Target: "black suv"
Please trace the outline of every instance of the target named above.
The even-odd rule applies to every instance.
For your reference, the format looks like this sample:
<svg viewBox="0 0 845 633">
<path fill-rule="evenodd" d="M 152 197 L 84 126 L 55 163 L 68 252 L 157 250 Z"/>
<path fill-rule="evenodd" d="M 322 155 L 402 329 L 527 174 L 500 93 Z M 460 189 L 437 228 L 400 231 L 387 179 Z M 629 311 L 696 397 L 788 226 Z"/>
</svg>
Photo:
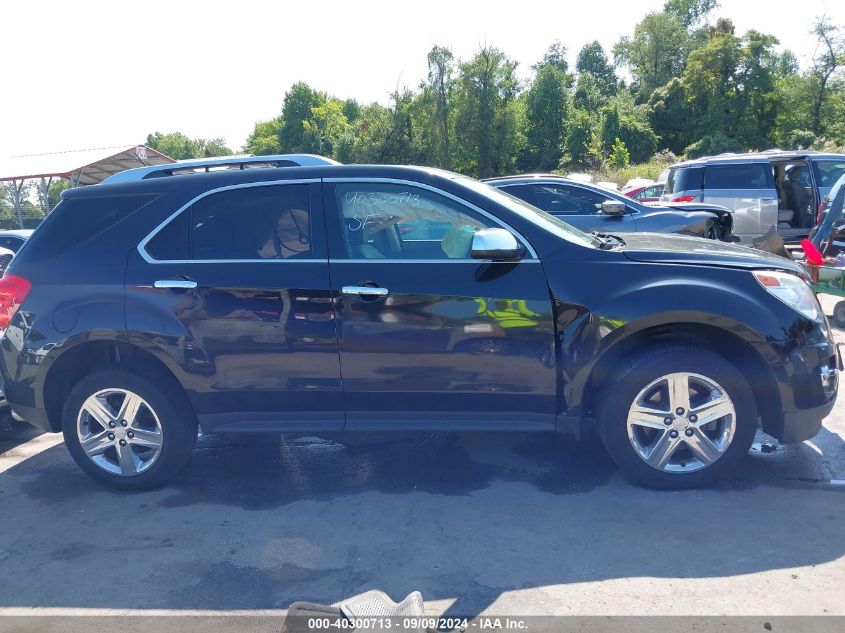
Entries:
<svg viewBox="0 0 845 633">
<path fill-rule="evenodd" d="M 633 480 L 660 487 L 700 486 L 726 473 L 747 453 L 760 420 L 765 431 L 789 443 L 813 437 L 835 402 L 839 361 L 825 318 L 799 266 L 785 259 L 711 240 L 664 234 L 588 235 L 522 201 L 475 180 L 447 172 L 413 167 L 325 165 L 239 169 L 183 174 L 148 169 L 126 174 L 116 183 L 70 190 L 18 254 L 0 283 L 0 367 L 11 407 L 44 431 L 63 432 L 68 449 L 81 468 L 97 480 L 120 488 L 140 488 L 163 483 L 189 459 L 200 425 L 204 433 L 313 432 L 348 430 L 496 430 L 569 432 L 595 426 L 613 458 Z"/>
</svg>

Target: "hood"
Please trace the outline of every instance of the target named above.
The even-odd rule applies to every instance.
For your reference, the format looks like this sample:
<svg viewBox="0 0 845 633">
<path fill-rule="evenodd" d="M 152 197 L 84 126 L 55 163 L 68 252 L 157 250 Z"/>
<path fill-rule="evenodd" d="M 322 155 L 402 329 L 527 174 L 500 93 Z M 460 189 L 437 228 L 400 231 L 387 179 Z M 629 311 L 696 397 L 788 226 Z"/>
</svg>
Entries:
<svg viewBox="0 0 845 633">
<path fill-rule="evenodd" d="M 737 268 L 762 269 L 779 269 L 807 276 L 802 267 L 792 260 L 745 246 L 740 246 L 715 240 L 673 234 L 653 233 L 625 233 L 622 237 L 626 245 L 621 249 L 625 256 L 632 261 L 717 266 Z"/>
</svg>

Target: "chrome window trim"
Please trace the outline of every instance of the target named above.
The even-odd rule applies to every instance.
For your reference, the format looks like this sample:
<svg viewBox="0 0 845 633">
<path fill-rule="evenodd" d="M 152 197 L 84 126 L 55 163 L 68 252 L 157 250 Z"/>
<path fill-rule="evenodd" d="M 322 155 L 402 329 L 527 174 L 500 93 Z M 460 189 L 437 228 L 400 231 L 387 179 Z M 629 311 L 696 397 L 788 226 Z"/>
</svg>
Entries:
<svg viewBox="0 0 845 633">
<path fill-rule="evenodd" d="M 455 195 L 434 186 L 412 180 L 392 178 L 364 177 L 339 177 L 335 178 L 322 178 L 324 183 L 381 183 L 406 185 L 428 190 L 443 196 L 489 219 L 501 228 L 508 230 L 514 235 L 526 246 L 530 259 L 521 261 L 530 261 L 539 259 L 531 243 L 519 232 L 497 217 L 475 205 Z M 425 262 L 460 261 L 473 261 L 477 262 L 488 261 L 473 259 L 449 260 L 428 259 L 416 261 Z M 376 258 L 359 260 L 371 262 L 378 261 L 409 262 L 415 260 L 390 260 Z M 357 261 L 350 259 L 335 259 L 331 261 Z"/>
<path fill-rule="evenodd" d="M 147 263 L 154 264 L 239 263 L 251 263 L 262 262 L 266 263 L 289 262 L 311 263 L 328 261 L 328 258 L 308 259 L 232 259 L 196 260 L 156 260 L 146 250 L 147 244 L 172 221 L 198 201 L 213 194 L 231 190 L 268 186 L 282 186 L 292 184 L 312 184 L 322 182 L 318 177 L 309 179 L 291 179 L 242 183 L 220 187 L 206 191 L 190 200 L 169 216 L 151 231 L 137 246 L 138 252 Z"/>
</svg>

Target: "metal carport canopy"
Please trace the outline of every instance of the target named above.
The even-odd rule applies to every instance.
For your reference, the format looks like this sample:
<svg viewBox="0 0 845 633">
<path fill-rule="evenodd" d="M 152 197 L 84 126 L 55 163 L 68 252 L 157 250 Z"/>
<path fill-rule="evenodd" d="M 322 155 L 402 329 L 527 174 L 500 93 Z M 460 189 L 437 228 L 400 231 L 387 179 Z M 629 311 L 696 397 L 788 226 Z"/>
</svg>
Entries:
<svg viewBox="0 0 845 633">
<path fill-rule="evenodd" d="M 143 145 L 133 145 L 28 155 L 16 156 L 0 162 L 0 181 L 20 181 L 41 178 L 59 177 L 69 179 L 73 186 L 96 184 L 115 174 L 132 168 L 173 163 L 175 160 L 153 149 Z"/>
</svg>

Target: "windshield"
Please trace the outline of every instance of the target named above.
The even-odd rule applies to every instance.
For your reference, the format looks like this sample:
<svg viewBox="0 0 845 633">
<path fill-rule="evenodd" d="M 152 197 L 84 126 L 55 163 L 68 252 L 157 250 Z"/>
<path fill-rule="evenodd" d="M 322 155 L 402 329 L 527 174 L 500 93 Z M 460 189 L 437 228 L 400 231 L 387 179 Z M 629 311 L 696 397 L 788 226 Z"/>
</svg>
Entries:
<svg viewBox="0 0 845 633">
<path fill-rule="evenodd" d="M 466 177 L 462 177 L 455 180 L 460 183 L 504 206 L 509 210 L 542 229 L 577 245 L 592 247 L 598 247 L 602 244 L 597 238 L 584 232 L 528 203 L 488 184 Z"/>
</svg>

